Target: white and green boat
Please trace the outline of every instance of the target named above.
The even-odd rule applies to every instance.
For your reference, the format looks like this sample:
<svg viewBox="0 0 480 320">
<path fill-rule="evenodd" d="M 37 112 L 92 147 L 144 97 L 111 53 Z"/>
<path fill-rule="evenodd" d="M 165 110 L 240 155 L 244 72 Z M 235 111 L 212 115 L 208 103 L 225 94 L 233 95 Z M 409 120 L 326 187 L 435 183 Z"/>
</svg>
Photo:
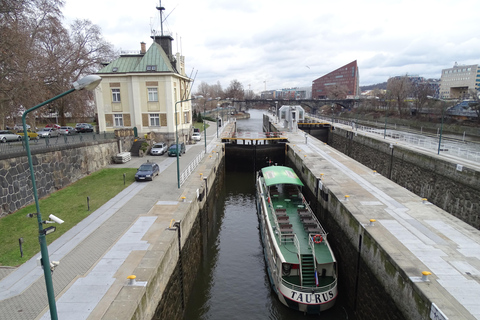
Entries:
<svg viewBox="0 0 480 320">
<path fill-rule="evenodd" d="M 303 184 L 296 174 L 291 168 L 282 166 L 271 166 L 264 168 L 258 172 L 256 181 L 257 193 L 257 209 L 259 217 L 261 234 L 268 273 L 272 287 L 281 302 L 291 308 L 310 314 L 317 314 L 332 307 L 337 297 L 337 267 L 335 258 L 327 240 L 327 234 L 310 208 L 301 191 Z"/>
</svg>

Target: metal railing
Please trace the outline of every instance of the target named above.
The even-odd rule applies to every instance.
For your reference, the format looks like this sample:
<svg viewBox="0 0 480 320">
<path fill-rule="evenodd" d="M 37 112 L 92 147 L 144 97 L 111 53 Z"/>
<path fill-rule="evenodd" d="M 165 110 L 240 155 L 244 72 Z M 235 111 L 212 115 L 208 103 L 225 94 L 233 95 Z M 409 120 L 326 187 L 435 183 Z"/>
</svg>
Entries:
<svg viewBox="0 0 480 320">
<path fill-rule="evenodd" d="M 480 161 L 480 144 L 474 142 L 457 139 L 453 139 L 443 134 L 440 149 L 439 146 L 439 139 L 436 134 L 430 135 L 419 133 L 406 132 L 388 128 L 382 128 L 358 125 L 353 121 L 347 121 L 339 119 L 334 119 L 334 123 L 350 126 L 354 132 L 372 133 L 385 139 L 387 138 L 413 145 L 437 153 L 439 148 L 441 153 L 458 157 L 467 160 Z M 319 119 L 329 121 L 331 122 L 331 118 L 325 117 L 319 117 Z"/>
<path fill-rule="evenodd" d="M 115 139 L 115 133 L 105 133 L 107 132 L 99 134 L 93 133 L 86 133 L 73 135 L 69 136 L 67 135 L 61 135 L 57 137 L 35 139 L 31 139 L 29 144 L 31 150 L 46 150 L 57 147 L 66 146 L 71 146 L 77 144 L 81 144 L 86 142 L 107 140 L 111 139 Z M 4 143 L 0 143 L 0 154 L 6 154 L 26 152 L 25 146 L 25 142 L 23 139 L 20 141 L 10 142 Z"/>
<path fill-rule="evenodd" d="M 180 179 L 180 186 L 187 180 L 190 175 L 195 169 L 201 161 L 205 155 L 205 151 L 202 151 L 188 166 L 182 173 Z"/>
<path fill-rule="evenodd" d="M 278 278 L 281 279 L 282 284 L 286 287 L 296 291 L 312 293 L 321 293 L 332 289 L 336 287 L 337 283 L 337 279 L 333 278 L 335 279 L 329 284 L 324 286 L 314 287 L 305 287 L 295 284 L 291 283 L 287 281 L 281 277 Z"/>
</svg>

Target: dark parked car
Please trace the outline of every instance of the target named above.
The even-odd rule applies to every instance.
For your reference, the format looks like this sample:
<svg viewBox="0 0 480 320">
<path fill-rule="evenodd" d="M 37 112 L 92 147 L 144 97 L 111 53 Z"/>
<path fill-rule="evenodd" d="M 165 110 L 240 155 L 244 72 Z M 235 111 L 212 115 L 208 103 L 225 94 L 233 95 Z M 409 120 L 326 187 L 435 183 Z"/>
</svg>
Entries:
<svg viewBox="0 0 480 320">
<path fill-rule="evenodd" d="M 94 132 L 94 127 L 90 124 L 86 123 L 77 123 L 75 129 L 78 133 Z"/>
<path fill-rule="evenodd" d="M 180 156 L 186 152 L 185 145 L 184 143 L 180 143 L 179 145 L 178 143 L 178 149 L 176 144 L 173 144 L 169 147 L 168 152 L 168 156 L 177 156 L 177 150 L 179 150 L 179 154 L 178 155 Z"/>
<path fill-rule="evenodd" d="M 159 168 L 158 164 L 151 162 L 146 162 L 140 166 L 135 175 L 135 181 L 152 180 L 155 176 L 159 175 Z"/>
</svg>

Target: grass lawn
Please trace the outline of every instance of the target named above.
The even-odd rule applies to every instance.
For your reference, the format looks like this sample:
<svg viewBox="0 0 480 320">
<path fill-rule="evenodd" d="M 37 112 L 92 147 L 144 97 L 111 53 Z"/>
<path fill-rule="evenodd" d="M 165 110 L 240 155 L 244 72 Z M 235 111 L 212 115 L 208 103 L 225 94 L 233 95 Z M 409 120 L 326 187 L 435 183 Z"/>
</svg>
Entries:
<svg viewBox="0 0 480 320">
<path fill-rule="evenodd" d="M 194 122 L 193 126 L 198 129 L 202 132 L 204 127 L 203 126 L 203 122 Z M 210 126 L 209 125 L 207 122 L 205 125 L 205 129 L 206 129 Z"/>
<path fill-rule="evenodd" d="M 48 220 L 48 215 L 53 214 L 63 220 L 64 224 L 44 224 L 43 228 L 50 226 L 56 226 L 56 231 L 46 236 L 48 245 L 59 237 L 135 181 L 134 175 L 137 169 L 129 168 L 105 169 L 96 172 L 54 193 L 39 201 L 42 220 Z M 37 217 L 28 218 L 26 214 L 36 212 L 36 205 L 32 204 L 18 211 L 0 219 L 0 266 L 17 266 L 22 264 L 41 250 L 38 240 L 38 228 Z M 21 257 L 19 245 L 19 238 L 23 238 L 23 257 Z M 87 197 L 90 197 L 90 212 L 87 207 Z M 123 175 L 126 174 L 125 185 Z"/>
</svg>

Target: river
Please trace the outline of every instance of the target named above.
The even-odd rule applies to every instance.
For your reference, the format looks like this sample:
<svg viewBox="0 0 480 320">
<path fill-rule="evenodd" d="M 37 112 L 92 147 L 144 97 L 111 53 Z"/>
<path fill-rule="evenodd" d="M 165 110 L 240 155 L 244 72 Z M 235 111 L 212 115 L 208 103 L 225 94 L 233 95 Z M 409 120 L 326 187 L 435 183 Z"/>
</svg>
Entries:
<svg viewBox="0 0 480 320">
<path fill-rule="evenodd" d="M 276 319 L 280 320 L 295 319 L 328 319 L 332 320 L 355 319 L 343 304 L 340 292 L 335 306 L 320 315 L 304 315 L 281 304 L 271 289 L 266 269 L 258 226 L 258 221 L 255 203 L 255 173 L 235 172 L 226 172 L 225 185 L 216 203 L 217 220 L 215 220 L 214 235 L 210 236 L 202 263 L 194 285 L 194 290 L 186 307 L 185 319 L 190 320 L 201 319 L 222 320 L 226 319 L 231 320 Z M 251 110 L 251 119 L 236 122 L 239 131 L 262 132 L 262 111 Z"/>
</svg>

